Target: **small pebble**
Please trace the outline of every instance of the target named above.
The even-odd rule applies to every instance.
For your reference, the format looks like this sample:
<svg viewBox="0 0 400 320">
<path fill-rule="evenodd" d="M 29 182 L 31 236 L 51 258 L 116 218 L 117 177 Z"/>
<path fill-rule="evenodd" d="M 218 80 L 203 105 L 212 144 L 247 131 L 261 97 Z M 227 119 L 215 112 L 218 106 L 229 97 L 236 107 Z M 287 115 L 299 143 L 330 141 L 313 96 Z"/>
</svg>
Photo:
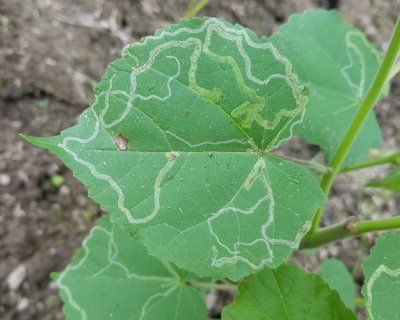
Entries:
<svg viewBox="0 0 400 320">
<path fill-rule="evenodd" d="M 11 272 L 8 276 L 6 280 L 6 282 L 10 290 L 14 290 L 18 289 L 24 280 L 26 276 L 26 270 L 25 266 L 21 264 Z"/>
<path fill-rule="evenodd" d="M 27 298 L 23 298 L 18 302 L 17 306 L 17 310 L 20 312 L 26 310 L 29 305 L 29 300 Z"/>
<path fill-rule="evenodd" d="M 11 181 L 11 177 L 7 174 L 0 174 L 0 185 L 2 186 L 6 186 L 10 185 Z"/>
<path fill-rule="evenodd" d="M 54 163 L 50 164 L 46 169 L 48 170 L 46 170 L 47 172 L 50 176 L 54 175 L 58 172 L 59 172 L 60 169 L 58 165 Z"/>
<path fill-rule="evenodd" d="M 62 185 L 59 190 L 60 194 L 65 195 L 69 195 L 71 192 L 70 188 L 67 186 L 66 185 Z"/>
<path fill-rule="evenodd" d="M 58 286 L 56 281 L 52 280 L 52 282 L 51 280 L 48 286 L 49 289 L 52 290 L 58 289 Z"/>
<path fill-rule="evenodd" d="M 13 210 L 13 215 L 14 217 L 19 218 L 23 217 L 27 214 L 26 213 L 22 208 L 20 203 L 18 203 Z"/>
</svg>

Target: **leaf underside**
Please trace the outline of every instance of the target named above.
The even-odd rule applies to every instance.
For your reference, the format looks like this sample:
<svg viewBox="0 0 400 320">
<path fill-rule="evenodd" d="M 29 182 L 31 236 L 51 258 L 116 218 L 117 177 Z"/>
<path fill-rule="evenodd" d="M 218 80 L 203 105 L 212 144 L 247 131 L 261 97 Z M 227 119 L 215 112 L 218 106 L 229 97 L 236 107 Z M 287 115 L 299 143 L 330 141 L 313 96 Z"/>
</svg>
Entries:
<svg viewBox="0 0 400 320">
<path fill-rule="evenodd" d="M 167 263 L 148 255 L 144 247 L 116 226 L 111 224 L 108 216 L 101 219 L 98 226 L 94 227 L 83 242 L 83 249 L 75 256 L 73 261 L 57 278 L 61 296 L 65 303 L 64 311 L 68 319 L 123 319 L 152 320 L 160 319 L 161 313 L 164 319 L 186 320 L 189 313 L 190 319 L 206 319 L 206 306 L 200 294 L 193 288 L 183 284 L 183 283 L 192 279 L 183 272 Z"/>
<path fill-rule="evenodd" d="M 113 62 L 95 90 L 95 98 L 90 107 L 81 115 L 79 124 L 65 131 L 59 136 L 47 138 L 25 137 L 33 143 L 49 149 L 57 155 L 74 171 L 74 175 L 89 188 L 89 196 L 102 205 L 103 210 L 111 213 L 111 222 L 123 227 L 146 247 L 151 254 L 174 263 L 201 276 L 229 277 L 236 280 L 267 265 L 275 268 L 297 247 L 301 238 L 309 230 L 315 209 L 323 204 L 324 197 L 312 172 L 298 165 L 272 156 L 268 152 L 288 140 L 295 132 L 303 118 L 307 99 L 304 88 L 300 86 L 289 62 L 265 38 L 259 39 L 250 31 L 238 25 L 233 26 L 221 19 L 206 18 L 202 19 L 185 20 L 125 48 L 122 59 Z"/>
<path fill-rule="evenodd" d="M 278 33 L 271 37 L 271 41 L 281 53 L 291 61 L 294 71 L 298 76 L 300 83 L 308 87 L 309 91 L 309 101 L 303 125 L 298 135 L 305 138 L 310 142 L 321 146 L 326 152 L 326 162 L 330 163 L 342 140 L 373 80 L 382 58 L 376 47 L 370 43 L 361 31 L 350 26 L 343 21 L 339 12 L 319 10 L 320 11 L 306 11 L 303 15 L 295 14 L 290 17 L 289 22 L 283 25 Z M 381 139 L 381 134 L 373 111 L 371 112 L 344 161 L 342 166 L 348 166 L 365 161 L 368 155 L 369 150 L 378 146 Z"/>
<path fill-rule="evenodd" d="M 382 237 L 377 239 L 376 243 L 367 259 L 363 262 L 362 269 L 365 275 L 365 282 L 362 289 L 362 293 L 365 299 L 365 305 L 369 320 L 388 319 L 400 319 L 400 310 L 399 306 L 400 294 L 400 231 L 395 232 L 388 232 Z"/>
<path fill-rule="evenodd" d="M 330 320 L 356 320 L 356 316 L 344 305 L 336 291 L 331 289 L 325 281 L 319 276 L 315 274 L 306 274 L 296 266 L 283 264 L 278 268 L 274 270 L 266 268 L 257 274 L 249 276 L 248 280 L 240 283 L 238 293 L 233 304 L 224 308 L 222 314 L 222 320 L 257 320 L 261 319 L 266 320 L 290 320 L 307 319 Z"/>
</svg>

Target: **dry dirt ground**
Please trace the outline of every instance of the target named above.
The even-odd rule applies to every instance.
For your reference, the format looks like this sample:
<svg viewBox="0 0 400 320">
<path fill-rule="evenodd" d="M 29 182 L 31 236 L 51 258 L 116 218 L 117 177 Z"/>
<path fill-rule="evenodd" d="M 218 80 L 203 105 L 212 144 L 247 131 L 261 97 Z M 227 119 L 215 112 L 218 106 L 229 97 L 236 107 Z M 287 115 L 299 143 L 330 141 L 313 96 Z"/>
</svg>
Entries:
<svg viewBox="0 0 400 320">
<path fill-rule="evenodd" d="M 98 206 L 87 197 L 87 191 L 55 156 L 24 141 L 17 135 L 21 132 L 36 136 L 54 135 L 77 122 L 77 117 L 88 105 L 93 96 L 92 90 L 111 61 L 117 58 L 125 45 L 177 21 L 184 13 L 190 0 L 124 0 L 110 1 L 90 0 L 0 0 L 0 318 L 5 320 L 18 319 L 64 319 L 56 286 L 49 276 L 52 271 L 60 271 L 67 265 L 83 238 L 102 214 Z M 292 13 L 311 8 L 336 8 L 343 12 L 345 20 L 365 31 L 370 39 L 382 50 L 386 48 L 397 14 L 400 10 L 400 0 L 361 1 L 315 0 L 213 0 L 199 15 L 217 16 L 251 28 L 259 35 L 271 35 Z M 354 214 L 368 219 L 399 214 L 400 197 L 377 190 L 361 190 L 360 185 L 372 177 L 383 177 L 389 168 L 383 167 L 340 177 L 334 187 L 323 223 L 335 222 Z M 400 145 L 400 79 L 392 84 L 392 95 L 379 104 L 377 112 L 383 135 L 382 149 L 398 149 Z M 358 256 L 359 240 L 353 239 L 330 245 L 309 256 L 298 254 L 291 258 L 312 271 L 318 272 L 317 262 L 335 255 L 352 268 Z M 315 149 L 305 147 L 304 141 L 297 139 L 285 150 L 293 155 L 305 156 Z M 64 176 L 64 181 L 58 188 L 50 181 L 56 175 Z M 216 317 L 221 300 L 216 301 L 210 297 L 209 301 Z M 373 244 L 373 237 L 367 237 L 367 249 Z M 356 279 L 361 284 L 361 275 L 357 272 Z M 360 310 L 359 319 L 365 318 Z"/>
</svg>

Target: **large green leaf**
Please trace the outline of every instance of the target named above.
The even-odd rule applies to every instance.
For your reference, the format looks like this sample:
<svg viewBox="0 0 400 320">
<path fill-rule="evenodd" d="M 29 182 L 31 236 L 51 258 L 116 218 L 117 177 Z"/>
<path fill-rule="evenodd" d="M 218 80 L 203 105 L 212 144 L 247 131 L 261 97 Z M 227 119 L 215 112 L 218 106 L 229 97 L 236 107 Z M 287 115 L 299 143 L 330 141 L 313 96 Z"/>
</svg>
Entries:
<svg viewBox="0 0 400 320">
<path fill-rule="evenodd" d="M 394 192 L 400 193 L 400 169 L 390 173 L 390 174 L 383 179 L 379 181 L 368 183 L 367 182 L 366 186 L 371 187 L 384 188 L 390 190 Z"/>
<path fill-rule="evenodd" d="M 356 320 L 355 315 L 344 305 L 336 291 L 331 289 L 325 281 L 319 276 L 315 274 L 307 274 L 297 267 L 293 265 L 283 265 L 274 270 L 266 268 L 257 274 L 250 276 L 247 281 L 242 282 L 239 286 L 239 291 L 236 297 L 233 305 L 228 306 L 223 309 L 222 318 L 224 320 L 299 320 Z"/>
<path fill-rule="evenodd" d="M 302 236 L 309 228 L 315 209 L 323 203 L 324 197 L 313 174 L 308 169 L 272 156 L 268 152 L 290 138 L 302 120 L 306 100 L 288 61 L 265 39 L 260 40 L 250 31 L 238 25 L 233 26 L 223 20 L 206 18 L 202 19 L 186 20 L 126 48 L 122 59 L 112 62 L 96 91 L 96 98 L 82 115 L 79 124 L 56 137 L 27 139 L 54 152 L 74 171 L 75 176 L 89 187 L 89 195 L 100 204 L 104 210 L 112 213 L 111 221 L 125 227 L 138 239 L 147 246 L 151 254 L 164 258 L 201 275 L 240 278 L 266 265 L 277 266 L 296 248 Z"/>
<path fill-rule="evenodd" d="M 395 320 L 400 319 L 400 307 L 399 309 L 400 293 L 400 231 L 396 232 L 388 232 L 385 236 L 378 238 L 374 247 L 371 251 L 370 255 L 365 261 L 362 266 L 363 271 L 365 275 L 365 282 L 362 291 L 365 300 L 365 304 L 368 316 L 370 320 L 387 319 L 391 319 Z"/>
<path fill-rule="evenodd" d="M 306 11 L 303 15 L 298 14 L 292 15 L 288 23 L 282 26 L 279 32 L 271 38 L 271 42 L 276 46 L 279 51 L 289 59 L 301 83 L 309 88 L 309 102 L 304 123 L 298 135 L 308 139 L 311 143 L 320 145 L 327 153 L 326 161 L 330 163 L 358 109 L 373 79 L 381 60 L 381 56 L 376 47 L 371 44 L 360 30 L 351 27 L 342 20 L 339 12 L 319 10 L 320 11 Z M 376 147 L 380 144 L 381 134 L 374 114 L 372 111 L 344 161 L 343 166 L 348 166 L 365 160 L 370 148 Z"/>
<path fill-rule="evenodd" d="M 74 261 L 57 277 L 57 283 L 61 291 L 61 296 L 65 303 L 64 311 L 68 319 L 80 319 L 85 320 L 96 319 L 138 319 L 142 320 L 159 319 L 177 319 L 187 320 L 190 313 L 190 319 L 206 319 L 206 306 L 202 297 L 195 289 L 184 284 L 191 279 L 187 273 L 181 271 L 162 261 L 148 255 L 145 248 L 116 226 L 109 223 L 109 218 L 105 217 L 100 220 L 99 226 L 94 227 L 83 243 L 83 249 L 74 257 Z"/>
<path fill-rule="evenodd" d="M 344 264 L 340 261 L 332 258 L 323 263 L 320 268 L 321 273 L 324 279 L 329 285 L 330 287 L 338 292 L 341 298 L 344 303 L 349 309 L 354 310 L 355 286 L 351 275 Z"/>
</svg>

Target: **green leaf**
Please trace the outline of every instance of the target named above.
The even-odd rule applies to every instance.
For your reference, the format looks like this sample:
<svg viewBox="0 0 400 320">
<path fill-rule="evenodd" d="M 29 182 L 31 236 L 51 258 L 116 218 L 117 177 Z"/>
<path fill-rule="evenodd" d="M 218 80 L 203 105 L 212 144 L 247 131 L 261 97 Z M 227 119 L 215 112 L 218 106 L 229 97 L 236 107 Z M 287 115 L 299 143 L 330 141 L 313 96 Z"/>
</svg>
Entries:
<svg viewBox="0 0 400 320">
<path fill-rule="evenodd" d="M 370 187 L 374 187 L 383 188 L 390 190 L 394 192 L 400 193 L 400 170 L 396 170 L 396 171 L 391 172 L 388 176 L 383 179 L 379 181 L 369 183 L 364 186 Z"/>
<path fill-rule="evenodd" d="M 156 319 L 187 319 L 187 315 L 191 314 L 191 319 L 206 319 L 206 306 L 201 296 L 195 289 L 183 283 L 190 280 L 190 276 L 166 263 L 148 255 L 145 248 L 119 228 L 109 223 L 109 217 L 104 217 L 99 221 L 99 225 L 93 228 L 90 233 L 83 242 L 83 249 L 75 255 L 73 262 L 57 277 L 57 283 L 61 291 L 61 297 L 65 303 L 64 311 L 68 319 L 139 319 L 143 320 Z"/>
<path fill-rule="evenodd" d="M 250 31 L 238 25 L 233 26 L 221 19 L 187 19 L 126 48 L 121 59 L 112 63 L 95 91 L 96 96 L 90 107 L 81 116 L 79 125 L 64 131 L 60 136 L 47 138 L 25 137 L 30 141 L 55 153 L 74 171 L 75 176 L 88 186 L 90 196 L 101 205 L 104 210 L 112 213 L 111 221 L 123 226 L 145 245 L 151 254 L 175 263 L 202 276 L 230 277 L 238 279 L 267 265 L 278 266 L 297 247 L 302 236 L 308 231 L 316 208 L 323 204 L 324 197 L 312 172 L 298 165 L 272 156 L 268 152 L 290 138 L 302 120 L 306 100 L 288 61 L 265 39 L 260 40 Z"/>
<path fill-rule="evenodd" d="M 326 151 L 326 162 L 330 163 L 358 109 L 374 77 L 382 58 L 375 46 L 371 44 L 360 30 L 353 28 L 343 21 L 339 12 L 319 10 L 320 11 L 306 11 L 303 15 L 297 14 L 292 15 L 288 23 L 284 24 L 278 33 L 271 38 L 271 42 L 276 46 L 278 50 L 290 60 L 294 70 L 302 84 L 309 88 L 309 101 L 304 123 L 298 135 L 308 139 L 311 143 L 319 145 Z M 382 136 L 373 111 L 365 123 L 342 165 L 347 166 L 362 162 L 366 159 L 370 148 L 378 147 Z"/>
<path fill-rule="evenodd" d="M 349 272 L 346 267 L 341 261 L 331 258 L 323 263 L 320 268 L 321 273 L 324 279 L 329 285 L 330 287 L 338 292 L 341 298 L 344 303 L 349 309 L 354 310 L 355 289 L 353 280 Z"/>
<path fill-rule="evenodd" d="M 285 265 L 285 264 L 274 270 L 267 268 L 257 274 L 250 276 L 247 281 L 240 283 L 238 294 L 233 305 L 228 306 L 223 309 L 222 316 L 222 320 L 240 320 L 244 319 L 249 320 L 294 320 L 307 319 L 330 320 L 356 320 L 355 315 L 344 305 L 336 291 L 332 290 L 324 280 L 319 276 L 315 274 L 307 274 L 297 267 L 293 265 Z"/>
<path fill-rule="evenodd" d="M 365 282 L 362 291 L 365 300 L 365 304 L 369 320 L 388 319 L 400 319 L 400 310 L 399 306 L 400 294 L 400 231 L 397 232 L 389 232 L 382 237 L 377 239 L 376 243 L 369 256 L 363 263 L 362 268 L 365 275 Z"/>
</svg>

